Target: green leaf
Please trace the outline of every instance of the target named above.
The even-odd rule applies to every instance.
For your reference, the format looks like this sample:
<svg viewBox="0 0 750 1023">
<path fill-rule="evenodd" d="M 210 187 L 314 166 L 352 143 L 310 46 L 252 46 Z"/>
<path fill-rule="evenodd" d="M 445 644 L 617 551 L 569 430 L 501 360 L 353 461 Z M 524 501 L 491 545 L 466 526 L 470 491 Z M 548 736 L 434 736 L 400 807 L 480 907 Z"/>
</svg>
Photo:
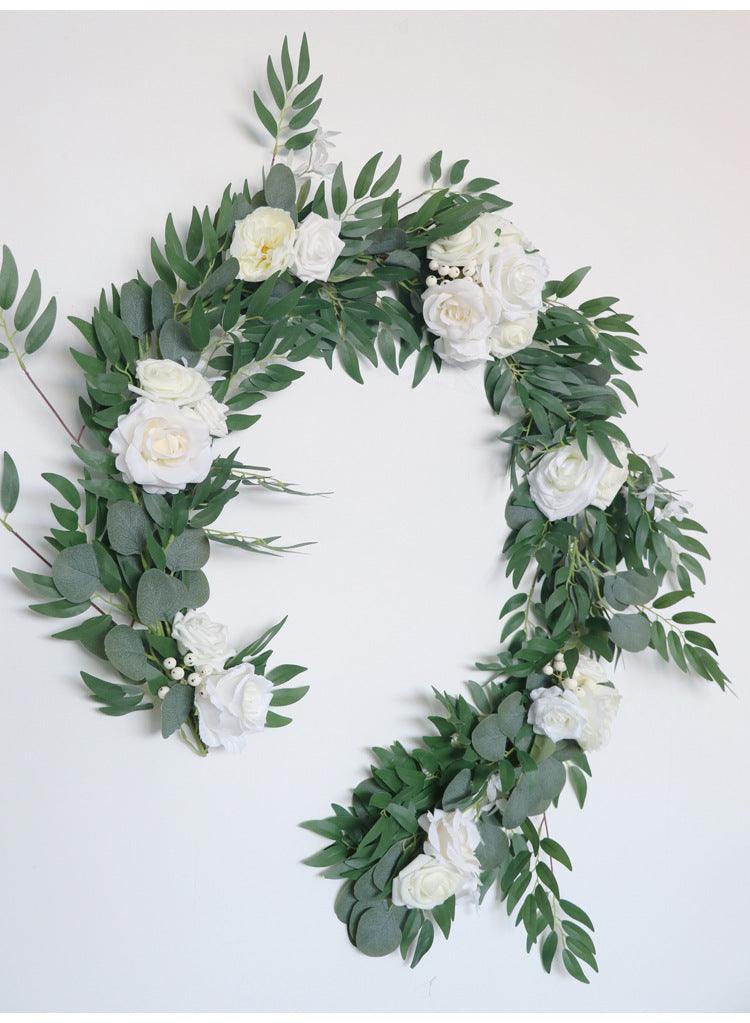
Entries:
<svg viewBox="0 0 750 1023">
<path fill-rule="evenodd" d="M 588 979 L 583 972 L 577 959 L 566 947 L 562 953 L 563 964 L 570 975 L 580 982 L 587 984 L 589 983 Z"/>
<path fill-rule="evenodd" d="M 449 181 L 451 185 L 458 184 L 463 178 L 465 170 L 469 162 L 467 159 L 462 159 L 453 164 L 450 170 L 449 177 Z"/>
<path fill-rule="evenodd" d="M 575 291 L 589 272 L 592 267 L 583 267 L 568 275 L 558 286 L 556 290 L 556 294 L 558 298 L 563 298 Z"/>
<path fill-rule="evenodd" d="M 470 795 L 471 791 L 471 770 L 468 768 L 464 768 L 457 773 L 447 786 L 443 794 L 442 805 L 445 810 L 452 810 Z"/>
<path fill-rule="evenodd" d="M 614 614 L 610 622 L 610 630 L 613 642 L 622 649 L 631 652 L 637 652 L 643 650 L 649 645 L 651 634 L 651 628 L 648 619 L 642 614 Z"/>
<path fill-rule="evenodd" d="M 42 575 L 14 568 L 12 570 L 20 582 L 33 593 L 40 596 L 50 598 L 57 598 L 59 594 L 50 576 Z"/>
<path fill-rule="evenodd" d="M 140 681 L 146 678 L 152 670 L 148 662 L 144 648 L 141 632 L 124 625 L 116 625 L 107 634 L 104 640 L 104 649 L 108 660 L 124 676 L 134 681 Z"/>
<path fill-rule="evenodd" d="M 303 33 L 302 41 L 300 47 L 298 62 L 297 79 L 298 84 L 302 84 L 306 80 L 310 67 L 310 60 L 307 36 Z"/>
<path fill-rule="evenodd" d="M 71 507 L 78 509 L 81 503 L 80 495 L 77 489 L 73 483 L 65 478 L 55 473 L 42 473 L 42 478 L 58 491 Z"/>
<path fill-rule="evenodd" d="M 151 529 L 147 515 L 141 507 L 129 501 L 122 500 L 110 504 L 107 511 L 107 533 L 111 547 L 119 554 L 128 555 L 140 554 L 145 548 L 147 538 L 150 533 Z"/>
<path fill-rule="evenodd" d="M 347 202 L 347 190 L 344 178 L 343 169 L 343 164 L 339 163 L 334 172 L 331 184 L 331 196 L 332 206 L 335 213 L 341 216 L 346 208 Z"/>
<path fill-rule="evenodd" d="M 145 625 L 154 624 L 158 621 L 170 621 L 179 610 L 187 605 L 187 589 L 181 581 L 157 569 L 147 569 L 141 577 L 138 584 L 136 598 L 136 605 L 139 620 Z"/>
<path fill-rule="evenodd" d="M 276 119 L 263 102 L 257 92 L 253 92 L 253 99 L 256 112 L 260 120 L 263 125 L 273 138 L 276 138 L 278 129 Z"/>
<path fill-rule="evenodd" d="M 15 464 L 10 454 L 5 450 L 3 457 L 2 483 L 0 485 L 0 504 L 5 515 L 9 515 L 14 509 L 18 500 L 20 489 L 20 484 L 18 472 Z"/>
<path fill-rule="evenodd" d="M 52 567 L 52 578 L 57 589 L 66 599 L 73 603 L 81 603 L 89 600 L 100 585 L 99 571 L 93 546 L 86 543 L 67 548 L 59 553 Z"/>
<path fill-rule="evenodd" d="M 553 858 L 565 866 L 568 870 L 572 870 L 572 865 L 567 853 L 561 845 L 552 838 L 546 837 L 541 840 L 541 848 Z"/>
<path fill-rule="evenodd" d="M 376 957 L 387 955 L 396 950 L 400 944 L 401 938 L 400 920 L 401 915 L 395 907 L 384 905 L 376 905 L 366 910 L 357 923 L 355 933 L 355 939 L 358 950 L 367 956 Z"/>
<path fill-rule="evenodd" d="M 20 300 L 14 316 L 14 325 L 17 331 L 24 331 L 32 321 L 38 312 L 41 296 L 41 284 L 38 272 L 34 269 L 29 283 Z"/>
<path fill-rule="evenodd" d="M 173 734 L 188 719 L 194 703 L 194 690 L 191 686 L 177 684 L 171 687 L 167 695 L 161 703 L 161 726 L 162 736 L 166 738 Z"/>
<path fill-rule="evenodd" d="M 306 668 L 298 665 L 288 664 L 282 664 L 267 672 L 265 676 L 275 686 L 282 685 L 302 673 L 306 671 Z"/>
<path fill-rule="evenodd" d="M 128 282 L 122 287 L 120 295 L 120 317 L 131 334 L 136 337 L 141 337 L 147 334 L 151 328 L 151 308 L 150 295 L 136 279 Z"/>
<path fill-rule="evenodd" d="M 411 968 L 415 968 L 431 947 L 434 939 L 434 928 L 430 919 L 424 919 L 419 934 L 411 964 Z"/>
<path fill-rule="evenodd" d="M 519 691 L 510 694 L 502 700 L 497 709 L 497 716 L 500 729 L 508 738 L 513 739 L 524 723 L 526 716 L 525 709 L 523 705 L 523 696 Z"/>
<path fill-rule="evenodd" d="M 375 182 L 371 189 L 370 194 L 374 197 L 378 197 L 389 191 L 397 179 L 401 165 L 401 157 L 399 154 L 390 166 Z"/>
<path fill-rule="evenodd" d="M 550 973 L 552 965 L 558 945 L 558 936 L 554 931 L 550 931 L 544 941 L 541 951 L 541 958 L 543 967 L 546 973 Z"/>
<path fill-rule="evenodd" d="M 502 728 L 497 714 L 491 714 L 482 720 L 474 729 L 471 736 L 471 742 L 475 752 L 485 760 L 492 762 L 498 762 L 503 758 L 508 738 Z"/>
<path fill-rule="evenodd" d="M 193 366 L 197 363 L 200 356 L 198 351 L 192 346 L 190 329 L 187 325 L 170 318 L 163 323 L 159 336 L 159 347 L 162 357 L 178 362 L 185 361 L 188 366 Z"/>
<path fill-rule="evenodd" d="M 283 42 L 281 54 L 281 64 L 285 87 L 287 91 L 291 88 L 294 81 L 294 74 L 290 56 L 287 36 L 285 36 Z"/>
<path fill-rule="evenodd" d="M 3 245 L 2 254 L 2 264 L 0 264 L 0 308 L 7 310 L 13 305 L 17 293 L 18 285 L 18 272 L 16 263 L 11 251 L 6 245 Z"/>
<path fill-rule="evenodd" d="M 269 87 L 273 98 L 280 111 L 284 105 L 285 95 L 284 90 L 275 70 L 271 57 L 269 56 L 267 62 L 266 70 Z"/>
<path fill-rule="evenodd" d="M 291 213 L 295 211 L 296 195 L 296 187 L 294 175 L 288 167 L 282 164 L 275 164 L 270 170 L 266 178 L 264 186 L 264 195 L 268 206 L 284 210 Z"/>
<path fill-rule="evenodd" d="M 593 932 L 595 928 L 587 914 L 579 907 L 575 904 L 567 900 L 561 899 L 559 901 L 560 908 L 572 919 L 582 924 L 587 927 Z"/>
<path fill-rule="evenodd" d="M 442 151 L 438 151 L 430 158 L 428 169 L 433 182 L 435 182 L 441 177 L 442 169 L 441 171 Z"/>
<path fill-rule="evenodd" d="M 209 561 L 210 549 L 209 541 L 203 530 L 193 529 L 187 529 L 172 541 L 166 551 L 166 567 L 173 571 L 182 570 L 199 570 Z"/>
<path fill-rule="evenodd" d="M 49 337 L 53 329 L 56 318 L 57 310 L 56 298 L 52 297 L 45 309 L 26 336 L 24 347 L 26 352 L 30 354 L 39 349 L 46 341 Z"/>
<path fill-rule="evenodd" d="M 357 200 L 365 196 L 373 182 L 376 169 L 383 152 L 378 152 L 365 163 L 358 176 L 355 183 L 353 193 L 355 199 Z"/>
</svg>

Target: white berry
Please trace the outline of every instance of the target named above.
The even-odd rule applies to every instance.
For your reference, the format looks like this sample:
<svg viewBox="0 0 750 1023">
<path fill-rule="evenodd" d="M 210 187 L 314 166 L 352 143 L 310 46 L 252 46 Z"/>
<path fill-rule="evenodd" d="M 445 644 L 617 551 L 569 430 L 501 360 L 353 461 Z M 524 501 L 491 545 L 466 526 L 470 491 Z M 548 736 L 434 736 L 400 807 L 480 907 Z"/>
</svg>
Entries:
<svg viewBox="0 0 750 1023">
<path fill-rule="evenodd" d="M 184 677 L 185 673 L 183 667 L 174 667 L 170 672 L 170 677 L 175 681 L 181 681 Z"/>
<path fill-rule="evenodd" d="M 170 690 L 168 686 L 163 686 L 158 689 L 158 697 L 163 700 L 168 694 Z"/>
<path fill-rule="evenodd" d="M 464 266 L 464 274 L 467 276 L 473 276 L 476 270 L 475 264 L 471 263 Z"/>
<path fill-rule="evenodd" d="M 185 654 L 183 659 L 185 666 L 191 667 L 195 665 L 195 655 L 189 652 Z"/>
<path fill-rule="evenodd" d="M 427 287 L 434 287 L 437 283 L 437 279 L 433 274 L 427 277 L 425 282 Z"/>
<path fill-rule="evenodd" d="M 170 671 L 176 667 L 177 663 L 176 659 L 173 657 L 167 657 L 163 662 L 163 666 L 165 670 Z"/>
<path fill-rule="evenodd" d="M 187 680 L 188 684 L 193 687 L 196 687 L 202 683 L 203 677 L 199 672 L 193 672 L 188 675 Z"/>
<path fill-rule="evenodd" d="M 553 674 L 553 667 L 548 664 L 543 667 L 542 671 L 544 675 L 549 676 Z"/>
<path fill-rule="evenodd" d="M 429 261 L 429 269 L 435 271 L 438 269 L 439 264 L 437 260 L 433 259 Z"/>
<path fill-rule="evenodd" d="M 448 275 L 453 279 L 459 278 L 460 272 L 458 267 L 453 266 L 448 269 Z"/>
<path fill-rule="evenodd" d="M 207 664 L 203 664 L 199 669 L 201 675 L 205 677 L 212 674 L 213 670 L 211 666 Z"/>
<path fill-rule="evenodd" d="M 446 265 L 442 264 L 438 268 L 438 273 L 442 276 L 447 276 L 450 268 Z"/>
</svg>

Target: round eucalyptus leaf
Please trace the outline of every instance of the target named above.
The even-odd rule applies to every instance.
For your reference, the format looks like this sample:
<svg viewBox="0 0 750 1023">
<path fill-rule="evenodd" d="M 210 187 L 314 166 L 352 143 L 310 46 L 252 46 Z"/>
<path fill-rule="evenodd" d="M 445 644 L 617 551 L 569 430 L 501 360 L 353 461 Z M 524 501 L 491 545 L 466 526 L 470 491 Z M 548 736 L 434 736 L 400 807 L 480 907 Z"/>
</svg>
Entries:
<svg viewBox="0 0 750 1023">
<path fill-rule="evenodd" d="M 356 945 L 359 951 L 368 956 L 377 957 L 388 955 L 399 946 L 401 939 L 401 932 L 399 924 L 399 915 L 386 905 L 379 905 L 367 909 L 361 917 L 356 927 L 355 936 Z"/>
<path fill-rule="evenodd" d="M 106 634 L 104 641 L 104 649 L 108 660 L 125 677 L 134 681 L 140 681 L 146 678 L 151 670 L 146 656 L 140 632 L 125 625 L 117 625 Z"/>
<path fill-rule="evenodd" d="M 610 631 L 613 642 L 622 649 L 631 652 L 637 652 L 643 650 L 649 645 L 651 634 L 651 627 L 647 618 L 642 613 L 636 614 L 614 614 L 610 622 Z"/>
<path fill-rule="evenodd" d="M 474 729 L 471 736 L 472 746 L 479 756 L 488 761 L 495 762 L 501 760 L 505 752 L 507 737 L 501 727 L 497 714 L 491 714 L 482 720 Z"/>
<path fill-rule="evenodd" d="M 110 503 L 107 514 L 107 532 L 112 549 L 120 554 L 127 555 L 139 554 L 144 550 L 149 530 L 149 523 L 148 518 L 140 506 L 128 501 L 123 500 Z"/>
<path fill-rule="evenodd" d="M 210 547 L 208 539 L 203 531 L 199 529 L 188 529 L 174 538 L 167 549 L 166 554 L 166 565 L 171 570 L 189 570 L 194 571 L 200 569 L 207 563 L 210 553 Z"/>
<path fill-rule="evenodd" d="M 337 895 L 334 904 L 334 912 L 338 919 L 344 924 L 348 923 L 351 912 L 356 903 L 356 899 L 353 893 L 353 885 L 350 880 L 342 886 Z"/>
<path fill-rule="evenodd" d="M 523 725 L 526 716 L 522 701 L 522 694 L 514 691 L 502 700 L 497 711 L 497 716 L 500 730 L 508 737 L 512 739 Z"/>
<path fill-rule="evenodd" d="M 91 544 L 83 544 L 65 549 L 58 554 L 52 569 L 52 579 L 58 591 L 68 600 L 74 603 L 86 602 L 100 586 L 96 554 Z"/>
<path fill-rule="evenodd" d="M 157 569 L 148 569 L 141 577 L 137 587 L 136 602 L 138 618 L 145 625 L 153 624 L 160 620 L 169 620 L 182 608 L 187 605 L 187 588 L 180 580 Z"/>
<path fill-rule="evenodd" d="M 560 793 L 565 783 L 566 773 L 563 764 L 554 757 L 550 757 L 540 763 L 535 770 L 522 774 L 516 786 L 509 797 L 503 816 L 503 827 L 508 828 L 516 828 L 528 817 L 543 813 Z"/>
<path fill-rule="evenodd" d="M 141 337 L 151 331 L 151 308 L 150 295 L 145 287 L 136 280 L 131 280 L 122 287 L 120 294 L 120 317 L 130 332 L 135 337 Z"/>
<path fill-rule="evenodd" d="M 171 318 L 163 323 L 159 336 L 159 346 L 162 357 L 179 362 L 185 361 L 189 366 L 194 366 L 198 361 L 200 353 L 192 346 L 190 331 L 186 325 Z"/>
<path fill-rule="evenodd" d="M 189 570 L 181 573 L 182 580 L 187 589 L 187 594 L 186 607 L 191 608 L 197 608 L 205 605 L 208 601 L 210 594 L 210 588 L 208 580 L 204 572 L 200 570 L 191 571 Z"/>
</svg>

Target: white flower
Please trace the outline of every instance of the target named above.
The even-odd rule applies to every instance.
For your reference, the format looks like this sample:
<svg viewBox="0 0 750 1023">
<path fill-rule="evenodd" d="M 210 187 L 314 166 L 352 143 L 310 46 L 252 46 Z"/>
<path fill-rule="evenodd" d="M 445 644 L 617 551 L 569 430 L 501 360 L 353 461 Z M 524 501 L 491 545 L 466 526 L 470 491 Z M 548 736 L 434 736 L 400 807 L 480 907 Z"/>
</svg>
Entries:
<svg viewBox="0 0 750 1023">
<path fill-rule="evenodd" d="M 110 446 L 116 457 L 115 464 L 126 482 L 140 484 L 147 493 L 163 494 L 180 492 L 189 484 L 201 482 L 207 476 L 212 463 L 211 440 L 207 427 L 193 414 L 172 403 L 156 403 L 147 398 L 139 398 L 127 414 L 119 417 L 116 428 L 110 434 Z"/>
<path fill-rule="evenodd" d="M 439 340 L 435 343 L 435 351 L 446 362 L 459 364 L 487 360 L 489 356 L 488 336 L 492 327 L 492 322 L 482 289 L 470 279 L 456 279 L 430 287 L 423 294 L 423 317 L 428 330 L 437 335 Z"/>
<path fill-rule="evenodd" d="M 136 362 L 136 372 L 140 387 L 130 385 L 130 390 L 155 401 L 172 401 L 179 405 L 189 405 L 211 393 L 210 383 L 196 370 L 169 359 L 157 359 L 149 358 Z"/>
<path fill-rule="evenodd" d="M 581 740 L 586 726 L 586 716 L 575 693 L 571 691 L 564 691 L 557 686 L 547 688 L 541 687 L 531 691 L 532 704 L 528 713 L 528 720 L 536 734 L 545 735 L 554 742 L 566 739 Z"/>
<path fill-rule="evenodd" d="M 503 358 L 507 357 L 531 345 L 537 324 L 537 315 L 515 320 L 507 320 L 503 319 L 492 329 L 489 340 L 489 349 L 491 354 Z"/>
<path fill-rule="evenodd" d="M 271 207 L 259 207 L 236 224 L 229 252 L 239 263 L 238 279 L 250 282 L 262 281 L 279 271 L 286 269 L 292 261 L 295 229 L 291 216 L 284 210 Z"/>
<path fill-rule="evenodd" d="M 615 688 L 609 685 L 605 671 L 599 662 L 589 656 L 581 656 L 571 678 L 562 681 L 566 691 L 574 693 L 585 715 L 586 723 L 582 734 L 578 741 L 584 751 L 594 751 L 599 749 L 609 741 L 612 726 L 619 707 L 621 695 Z"/>
<path fill-rule="evenodd" d="M 295 236 L 293 260 L 290 271 L 302 281 L 327 281 L 334 264 L 344 247 L 344 242 L 339 236 L 340 222 L 333 219 L 326 219 L 313 212 L 308 215 L 298 228 Z"/>
<path fill-rule="evenodd" d="M 182 654 L 193 653 L 193 666 L 198 667 L 209 666 L 217 670 L 223 669 L 224 662 L 237 651 L 230 646 L 227 627 L 214 621 L 203 611 L 192 609 L 184 613 L 178 611 L 172 622 L 172 634 Z"/>
<path fill-rule="evenodd" d="M 477 887 L 480 864 L 475 852 L 482 839 L 477 827 L 474 812 L 457 810 L 449 812 L 439 809 L 423 814 L 419 819 L 420 826 L 426 831 L 427 837 L 424 846 L 424 851 L 442 862 L 449 864 L 463 877 L 462 894 Z"/>
<path fill-rule="evenodd" d="M 423 853 L 417 856 L 405 866 L 393 881 L 392 892 L 392 900 L 394 905 L 427 910 L 435 908 L 457 893 L 462 883 L 461 875 L 451 866 Z"/>
<path fill-rule="evenodd" d="M 495 246 L 498 247 L 513 244 L 521 245 L 525 249 L 533 248 L 531 243 L 522 231 L 500 213 L 494 212 L 482 214 L 481 218 L 495 235 Z"/>
<path fill-rule="evenodd" d="M 621 468 L 608 461 L 604 472 L 599 482 L 595 496 L 591 503 L 599 509 L 604 510 L 610 505 L 628 478 L 628 447 L 621 441 L 615 439 L 612 443 L 616 455 L 621 464 Z"/>
<path fill-rule="evenodd" d="M 304 149 L 291 152 L 284 161 L 294 174 L 299 188 L 304 181 L 312 176 L 327 178 L 335 172 L 336 163 L 329 163 L 330 151 L 335 145 L 332 141 L 339 133 L 322 130 L 319 122 L 315 119 L 307 125 L 306 131 L 316 130 L 316 134 L 312 144 Z"/>
<path fill-rule="evenodd" d="M 505 319 L 524 319 L 542 309 L 542 290 L 549 273 L 547 263 L 539 253 L 527 253 L 520 244 L 513 243 L 498 247 L 481 268 L 481 283 L 497 304 Z"/>
<path fill-rule="evenodd" d="M 541 512 L 549 519 L 553 521 L 577 514 L 597 499 L 600 484 L 610 464 L 597 444 L 589 438 L 588 445 L 588 456 L 584 457 L 577 443 L 568 444 L 543 456 L 528 475 L 531 497 Z"/>
<path fill-rule="evenodd" d="M 196 695 L 195 702 L 199 718 L 199 733 L 202 740 L 208 747 L 222 746 L 230 752 L 239 752 L 244 748 L 248 735 L 263 729 L 271 700 L 273 686 L 271 682 L 262 676 L 255 675 L 251 665 L 242 663 L 228 670 L 209 675 Z"/>
<path fill-rule="evenodd" d="M 206 426 L 213 437 L 222 437 L 228 434 L 226 419 L 229 409 L 227 405 L 218 401 L 210 394 L 201 399 L 191 406 L 191 410 Z"/>
</svg>

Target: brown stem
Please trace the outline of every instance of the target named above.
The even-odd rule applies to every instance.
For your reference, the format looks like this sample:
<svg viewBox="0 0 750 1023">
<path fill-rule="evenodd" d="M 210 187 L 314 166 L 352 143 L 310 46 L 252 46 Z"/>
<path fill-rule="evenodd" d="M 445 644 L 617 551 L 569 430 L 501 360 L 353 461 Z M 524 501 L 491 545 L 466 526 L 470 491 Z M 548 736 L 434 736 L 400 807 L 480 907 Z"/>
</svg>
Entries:
<svg viewBox="0 0 750 1023">
<path fill-rule="evenodd" d="M 5 528 L 13 535 L 30 551 L 47 566 L 51 568 L 53 564 L 6 521 L 2 521 Z M 106 615 L 106 612 L 94 602 L 90 601 L 91 606 L 102 615 Z"/>
<path fill-rule="evenodd" d="M 50 410 L 65 431 L 74 443 L 80 443 L 80 435 L 77 437 L 67 425 L 60 415 L 33 378 L 25 365 L 19 360 L 22 369 L 28 380 Z"/>
</svg>

